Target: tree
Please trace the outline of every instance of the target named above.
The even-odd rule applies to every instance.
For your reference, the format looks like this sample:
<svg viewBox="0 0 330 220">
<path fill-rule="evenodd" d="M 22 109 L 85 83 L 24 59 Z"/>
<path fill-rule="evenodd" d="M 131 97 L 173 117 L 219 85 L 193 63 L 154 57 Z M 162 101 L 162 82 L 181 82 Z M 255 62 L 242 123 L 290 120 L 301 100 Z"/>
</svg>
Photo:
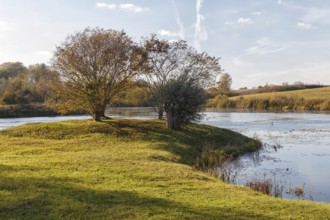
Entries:
<svg viewBox="0 0 330 220">
<path fill-rule="evenodd" d="M 6 79 L 7 80 L 11 78 L 14 78 L 20 74 L 26 73 L 27 72 L 27 68 L 20 62 L 7 62 L 0 65 L 0 78 Z"/>
<path fill-rule="evenodd" d="M 144 39 L 144 48 L 147 54 L 147 64 L 149 68 L 145 72 L 144 78 L 147 82 L 145 86 L 150 97 L 151 105 L 155 108 L 158 113 L 158 118 L 161 119 L 163 118 L 165 97 L 163 91 L 165 85 L 172 77 L 178 73 L 179 63 L 183 62 L 182 58 L 185 56 L 179 56 L 184 54 L 187 48 L 187 44 L 183 41 L 176 41 L 171 43 L 165 40 L 158 40 L 154 34 L 149 38 Z"/>
<path fill-rule="evenodd" d="M 149 94 L 151 97 L 151 104 L 155 107 L 158 112 L 159 119 L 163 119 L 163 113 L 165 110 L 165 90 L 167 90 L 168 84 L 170 82 L 178 81 L 178 77 L 184 74 L 188 77 L 193 77 L 194 79 L 198 79 L 198 84 L 204 87 L 208 86 L 212 82 L 216 75 L 220 73 L 219 58 L 212 57 L 205 53 L 199 53 L 193 48 L 188 46 L 187 42 L 181 40 L 170 42 L 166 40 L 158 40 L 154 34 L 148 39 L 144 39 L 144 45 L 147 55 L 147 61 L 148 71 L 145 72 L 145 77 Z"/>
<path fill-rule="evenodd" d="M 200 120 L 202 117 L 201 111 L 203 110 L 203 106 L 207 100 L 206 92 L 201 86 L 197 77 L 188 75 L 186 71 L 176 78 L 171 79 L 165 84 L 164 91 L 164 97 L 165 101 L 164 105 L 164 109 L 166 113 L 167 121 L 168 128 L 173 129 L 180 129 L 183 125 Z"/>
<path fill-rule="evenodd" d="M 107 30 L 96 28 L 92 29 L 88 28 L 83 31 L 67 37 L 66 41 L 56 48 L 53 60 L 53 67 L 59 72 L 61 81 L 60 86 L 57 86 L 57 95 L 55 98 L 56 105 L 61 112 L 76 109 L 81 109 L 87 111 L 96 121 L 100 121 L 104 114 L 107 104 L 109 104 L 114 96 L 127 87 L 129 83 L 138 73 L 143 64 L 143 56 L 142 49 L 137 46 L 123 31 Z"/>
<path fill-rule="evenodd" d="M 5 104 L 11 105 L 18 104 L 27 104 L 33 100 L 33 96 L 30 89 L 30 86 L 27 79 L 28 79 L 28 74 L 21 74 L 9 80 L 8 81 L 8 82 L 4 92 L 2 96 L 2 102 Z"/>
<path fill-rule="evenodd" d="M 15 78 L 21 75 L 23 75 L 27 73 L 27 68 L 20 62 L 5 62 L 0 65 L 0 95 L 3 100 L 5 92 L 7 97 L 10 95 L 6 90 L 8 87 L 11 81 Z"/>
<path fill-rule="evenodd" d="M 223 95 L 229 95 L 230 89 L 231 91 L 232 80 L 231 76 L 227 73 L 225 73 L 221 75 L 218 85 L 218 89 L 220 94 Z"/>
<path fill-rule="evenodd" d="M 31 65 L 28 67 L 29 77 L 29 81 L 31 85 L 31 92 L 33 93 L 34 97 L 34 101 L 41 102 L 45 102 L 47 98 L 50 98 L 51 94 L 51 85 L 59 81 L 59 73 L 51 69 L 51 68 L 44 64 L 33 64 L 35 65 Z"/>
</svg>

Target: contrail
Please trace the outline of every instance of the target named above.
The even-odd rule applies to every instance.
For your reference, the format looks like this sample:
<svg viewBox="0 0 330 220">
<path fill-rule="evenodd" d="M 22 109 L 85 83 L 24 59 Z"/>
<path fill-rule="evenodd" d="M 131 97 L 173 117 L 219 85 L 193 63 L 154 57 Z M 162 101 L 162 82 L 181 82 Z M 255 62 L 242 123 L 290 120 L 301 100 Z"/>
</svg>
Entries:
<svg viewBox="0 0 330 220">
<path fill-rule="evenodd" d="M 185 39 L 185 32 L 183 22 L 181 20 L 178 8 L 177 7 L 174 0 L 171 0 L 172 3 L 176 13 L 176 22 L 179 27 L 179 29 L 180 29 L 178 34 L 179 36 L 182 40 Z"/>
<path fill-rule="evenodd" d="M 201 11 L 203 0 L 196 0 L 196 19 L 195 28 L 194 41 L 194 45 L 199 52 L 201 50 L 200 45 L 201 41 L 205 41 L 208 39 L 208 35 L 206 30 L 202 27 L 202 21 L 204 20 L 204 16 L 202 15 L 200 11 Z"/>
</svg>

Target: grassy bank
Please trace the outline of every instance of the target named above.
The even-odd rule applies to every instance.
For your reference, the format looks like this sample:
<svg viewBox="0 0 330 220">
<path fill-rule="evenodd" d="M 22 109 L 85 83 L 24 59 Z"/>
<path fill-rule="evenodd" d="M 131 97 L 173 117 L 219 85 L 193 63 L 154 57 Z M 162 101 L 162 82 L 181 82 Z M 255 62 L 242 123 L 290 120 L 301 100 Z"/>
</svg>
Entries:
<svg viewBox="0 0 330 220">
<path fill-rule="evenodd" d="M 203 167 L 203 164 L 214 159 L 219 160 L 231 155 L 237 155 L 254 149 L 258 146 L 250 139 L 231 131 L 203 125 L 192 125 L 181 131 L 173 131 L 167 130 L 164 122 L 150 120 L 148 121 L 116 119 L 99 123 L 88 121 L 74 121 L 25 125 L 0 132 L 0 219 L 152 219 L 330 219 L 330 205 L 304 201 L 294 201 L 272 198 L 243 187 L 226 184 L 206 173 L 198 170 L 194 166 Z M 211 149 L 218 157 L 206 159 L 205 153 Z"/>
<path fill-rule="evenodd" d="M 11 105 L 0 105 L 0 118 L 12 118 L 29 117 L 33 117 L 52 116 L 56 116 L 61 115 L 61 114 L 43 103 L 35 103 L 31 104 Z M 74 115 L 85 114 L 87 113 L 81 112 L 70 112 L 66 115 Z"/>
<path fill-rule="evenodd" d="M 330 111 L 330 87 L 323 87 L 325 88 L 310 89 L 298 90 L 294 91 L 278 92 L 267 93 L 238 96 L 228 98 L 219 96 L 209 101 L 208 105 L 213 107 L 226 108 L 248 109 L 267 110 L 283 110 L 306 111 Z"/>
</svg>

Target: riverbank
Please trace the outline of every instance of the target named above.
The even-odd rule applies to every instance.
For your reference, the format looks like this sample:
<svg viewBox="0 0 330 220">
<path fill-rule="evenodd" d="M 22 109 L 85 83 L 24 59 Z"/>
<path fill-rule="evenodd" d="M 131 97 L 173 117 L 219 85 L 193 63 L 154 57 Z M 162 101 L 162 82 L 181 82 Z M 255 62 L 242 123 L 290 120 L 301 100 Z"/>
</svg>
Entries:
<svg viewBox="0 0 330 220">
<path fill-rule="evenodd" d="M 257 148 L 253 140 L 235 132 L 204 125 L 191 125 L 181 131 L 169 131 L 163 121 L 149 120 L 134 120 L 115 119 L 99 123 L 89 120 L 51 123 L 31 124 L 0 131 L 0 162 L 0 194 L 2 199 L 0 205 L 0 219 L 36 218 L 95 219 L 234 219 L 327 219 L 330 214 L 330 205 L 304 201 L 293 201 L 273 198 L 240 186 L 226 184 L 207 173 L 199 171 L 196 167 L 208 167 L 206 163 L 213 164 L 212 160 L 238 155 Z M 209 148 L 218 157 L 208 157 Z"/>
<path fill-rule="evenodd" d="M 54 110 L 48 106 L 44 104 L 40 103 L 34 103 L 36 104 L 32 104 L 12 105 L 0 105 L 0 118 L 12 118 L 33 117 L 53 116 L 57 116 L 61 115 L 60 113 Z M 78 115 L 83 114 L 85 113 L 77 112 L 73 112 L 66 115 Z"/>
</svg>

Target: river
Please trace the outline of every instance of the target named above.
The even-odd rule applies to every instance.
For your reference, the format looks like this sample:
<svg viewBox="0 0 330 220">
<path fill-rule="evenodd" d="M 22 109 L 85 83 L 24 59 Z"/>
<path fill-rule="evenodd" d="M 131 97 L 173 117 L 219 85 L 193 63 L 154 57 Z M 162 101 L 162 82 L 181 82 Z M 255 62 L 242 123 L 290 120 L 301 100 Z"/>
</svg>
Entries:
<svg viewBox="0 0 330 220">
<path fill-rule="evenodd" d="M 264 143 L 264 147 L 258 152 L 245 155 L 232 162 L 229 166 L 230 171 L 236 184 L 243 184 L 254 179 L 265 180 L 270 180 L 284 189 L 281 197 L 306 199 L 325 202 L 330 202 L 330 174 L 329 170 L 330 164 L 330 114 L 294 113 L 250 113 L 228 112 L 215 112 L 211 110 L 205 115 L 202 123 L 233 130 L 250 137 L 257 137 Z M 295 189 L 303 189 L 302 194 L 297 195 L 294 193 Z"/>
<path fill-rule="evenodd" d="M 213 109 L 207 109 L 201 123 L 229 129 L 239 132 L 250 137 L 257 137 L 264 143 L 264 147 L 258 152 L 242 156 L 228 166 L 234 176 L 234 182 L 237 184 L 243 184 L 254 179 L 265 180 L 270 180 L 283 188 L 282 198 L 295 198 L 326 202 L 330 203 L 330 174 L 329 170 L 330 164 L 330 114 L 296 113 L 253 113 L 231 112 L 218 112 Z M 26 118 L 0 119 L 0 129 L 3 129 L 27 123 L 88 119 L 90 116 L 61 116 L 59 117 L 44 117 Z M 108 110 L 107 115 L 114 117 L 143 118 L 145 119 L 156 118 L 157 115 L 152 108 L 119 108 Z M 298 188 L 303 189 L 303 193 L 298 196 L 291 192 Z"/>
</svg>

